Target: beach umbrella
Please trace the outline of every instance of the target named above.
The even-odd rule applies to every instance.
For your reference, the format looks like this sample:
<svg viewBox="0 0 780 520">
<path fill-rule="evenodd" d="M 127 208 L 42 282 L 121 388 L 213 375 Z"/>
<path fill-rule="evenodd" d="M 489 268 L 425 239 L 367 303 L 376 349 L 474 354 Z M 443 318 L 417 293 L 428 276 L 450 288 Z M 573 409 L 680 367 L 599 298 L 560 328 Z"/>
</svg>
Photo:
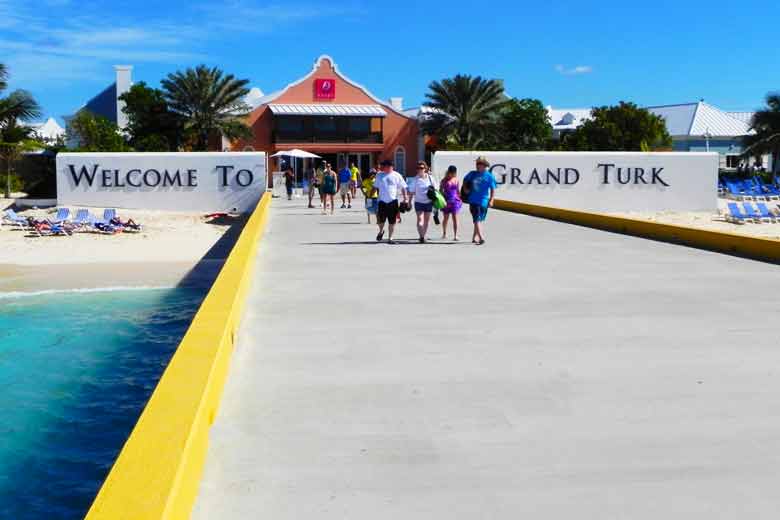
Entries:
<svg viewBox="0 0 780 520">
<path fill-rule="evenodd" d="M 292 149 L 287 151 L 280 151 L 270 156 L 273 157 L 278 157 L 282 156 L 287 157 L 307 159 L 318 159 L 322 157 L 303 150 L 297 149 Z M 297 162 L 293 160 L 293 166 L 295 178 L 297 179 Z"/>
</svg>

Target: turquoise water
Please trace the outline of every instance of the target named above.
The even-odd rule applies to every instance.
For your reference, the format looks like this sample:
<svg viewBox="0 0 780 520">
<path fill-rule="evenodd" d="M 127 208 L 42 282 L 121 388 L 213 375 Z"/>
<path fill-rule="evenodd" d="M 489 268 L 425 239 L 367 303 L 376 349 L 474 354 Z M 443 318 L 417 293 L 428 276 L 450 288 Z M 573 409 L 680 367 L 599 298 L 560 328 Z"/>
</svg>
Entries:
<svg viewBox="0 0 780 520">
<path fill-rule="evenodd" d="M 75 292 L 0 298 L 0 519 L 82 519 L 204 296 L 204 291 L 192 289 L 148 289 L 95 292 Z"/>
</svg>

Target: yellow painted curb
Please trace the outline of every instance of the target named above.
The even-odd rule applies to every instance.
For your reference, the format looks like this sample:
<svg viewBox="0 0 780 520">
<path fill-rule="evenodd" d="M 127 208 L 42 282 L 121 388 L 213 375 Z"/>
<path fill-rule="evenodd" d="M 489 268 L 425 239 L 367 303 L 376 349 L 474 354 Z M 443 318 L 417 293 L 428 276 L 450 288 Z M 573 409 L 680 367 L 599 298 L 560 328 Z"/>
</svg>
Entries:
<svg viewBox="0 0 780 520">
<path fill-rule="evenodd" d="M 706 230 L 597 213 L 574 210 L 503 200 L 495 200 L 494 208 L 519 213 L 615 232 L 662 241 L 676 243 L 717 252 L 721 252 L 773 263 L 780 263 L 780 241 L 766 238 L 753 237 L 720 231 Z"/>
<path fill-rule="evenodd" d="M 271 198 L 270 193 L 265 193 L 250 217 L 167 367 L 86 516 L 87 520 L 103 520 L 188 519 L 196 497 L 208 446 L 208 431 L 216 415 L 254 266 L 257 247 L 264 230 Z"/>
</svg>

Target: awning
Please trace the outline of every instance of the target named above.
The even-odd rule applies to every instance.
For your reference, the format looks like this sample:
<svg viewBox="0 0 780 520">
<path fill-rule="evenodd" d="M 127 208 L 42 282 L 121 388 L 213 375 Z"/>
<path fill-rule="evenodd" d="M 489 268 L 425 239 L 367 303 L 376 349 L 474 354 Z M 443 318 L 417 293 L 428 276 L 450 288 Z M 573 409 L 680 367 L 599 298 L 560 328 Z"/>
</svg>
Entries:
<svg viewBox="0 0 780 520">
<path fill-rule="evenodd" d="M 303 115 L 326 116 L 351 116 L 374 117 L 384 117 L 388 114 L 380 105 L 376 104 L 369 105 L 355 104 L 268 104 L 269 107 L 273 114 L 278 115 Z"/>
</svg>

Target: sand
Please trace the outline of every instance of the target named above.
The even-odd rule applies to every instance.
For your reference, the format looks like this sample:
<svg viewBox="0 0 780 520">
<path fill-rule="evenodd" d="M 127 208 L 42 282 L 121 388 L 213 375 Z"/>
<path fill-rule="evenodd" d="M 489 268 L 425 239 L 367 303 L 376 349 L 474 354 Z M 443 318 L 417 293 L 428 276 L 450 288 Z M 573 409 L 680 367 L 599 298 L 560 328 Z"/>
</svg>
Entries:
<svg viewBox="0 0 780 520">
<path fill-rule="evenodd" d="M 718 202 L 719 213 L 703 212 L 634 212 L 610 213 L 615 215 L 656 222 L 710 230 L 721 231 L 750 236 L 774 239 L 780 239 L 780 223 L 750 223 L 738 224 L 726 221 L 724 217 L 727 203 L 734 201 L 720 198 Z M 770 210 L 777 207 L 778 201 L 771 201 L 766 203 Z"/>
<path fill-rule="evenodd" d="M 122 210 L 118 213 L 122 220 L 132 219 L 142 225 L 142 231 L 137 233 L 126 232 L 112 235 L 89 232 L 78 232 L 70 236 L 36 236 L 32 233 L 6 225 L 0 226 L 0 292 L 107 287 L 170 286 L 177 285 L 199 264 L 220 264 L 230 249 L 233 232 L 227 232 L 240 226 L 242 219 L 227 218 L 209 224 L 202 214 L 136 210 Z M 18 212 L 21 216 L 52 217 L 55 209 L 33 209 Z M 207 280 L 219 265 L 211 265 L 206 274 Z M 94 215 L 102 215 L 103 208 L 89 208 Z"/>
</svg>

